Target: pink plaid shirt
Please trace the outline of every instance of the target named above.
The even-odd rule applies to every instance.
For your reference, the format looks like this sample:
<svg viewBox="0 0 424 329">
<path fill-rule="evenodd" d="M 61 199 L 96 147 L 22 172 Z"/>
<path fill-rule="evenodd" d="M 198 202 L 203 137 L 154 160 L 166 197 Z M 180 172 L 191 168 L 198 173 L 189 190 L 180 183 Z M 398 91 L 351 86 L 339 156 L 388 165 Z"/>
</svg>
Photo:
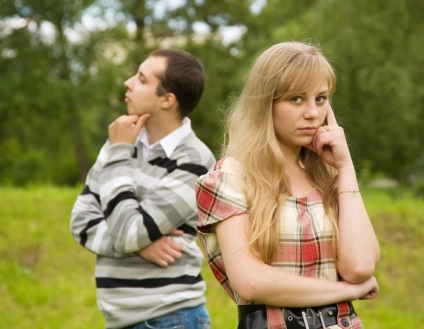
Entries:
<svg viewBox="0 0 424 329">
<path fill-rule="evenodd" d="M 338 280 L 332 244 L 332 225 L 330 221 L 325 215 L 321 195 L 314 189 L 307 196 L 300 198 L 288 197 L 282 207 L 280 222 L 281 232 L 277 258 L 271 265 L 285 271 L 298 275 L 334 281 Z M 215 231 L 215 224 L 234 216 L 247 213 L 248 209 L 244 192 L 244 182 L 242 170 L 233 158 L 223 158 L 205 175 L 201 176 L 196 183 L 196 195 L 199 218 L 198 229 L 202 246 L 213 274 L 229 295 L 238 305 L 242 305 L 252 303 L 244 300 L 233 291 L 229 283 Z M 270 328 L 286 328 L 282 315 L 282 308 L 267 306 L 268 324 Z M 347 303 L 338 303 L 338 309 L 339 327 L 353 329 L 362 328 L 362 323 L 358 316 L 353 319 L 348 327 L 342 326 L 341 321 L 349 312 L 349 307 Z"/>
</svg>

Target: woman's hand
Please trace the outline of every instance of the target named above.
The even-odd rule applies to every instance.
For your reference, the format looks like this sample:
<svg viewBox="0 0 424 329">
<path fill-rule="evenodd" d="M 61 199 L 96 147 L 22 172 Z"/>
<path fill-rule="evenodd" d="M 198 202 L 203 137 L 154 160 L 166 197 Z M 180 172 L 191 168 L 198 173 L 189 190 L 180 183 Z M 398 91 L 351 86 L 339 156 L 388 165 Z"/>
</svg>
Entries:
<svg viewBox="0 0 424 329">
<path fill-rule="evenodd" d="M 379 293 L 379 286 L 376 278 L 373 276 L 367 280 L 361 283 L 354 284 L 346 281 L 339 281 L 345 288 L 347 296 L 345 300 L 347 301 L 364 300 L 368 300 L 373 299 L 377 297 Z"/>
<path fill-rule="evenodd" d="M 307 147 L 318 154 L 327 163 L 337 169 L 343 168 L 348 165 L 352 165 L 352 161 L 343 128 L 338 125 L 332 108 L 329 106 L 326 119 L 327 119 L 327 125 L 319 127 L 311 143 Z"/>
<path fill-rule="evenodd" d="M 364 300 L 373 299 L 378 296 L 379 292 L 379 286 L 377 281 L 375 277 L 373 276 L 363 284 L 369 286 L 368 291 L 365 295 L 362 296 L 358 299 Z"/>
</svg>

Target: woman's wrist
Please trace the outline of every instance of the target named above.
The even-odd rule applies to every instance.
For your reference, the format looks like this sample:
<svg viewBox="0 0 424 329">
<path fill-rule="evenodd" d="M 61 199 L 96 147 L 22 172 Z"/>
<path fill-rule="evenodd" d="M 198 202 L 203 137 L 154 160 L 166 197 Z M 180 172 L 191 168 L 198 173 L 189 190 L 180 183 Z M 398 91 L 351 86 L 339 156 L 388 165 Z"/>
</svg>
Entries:
<svg viewBox="0 0 424 329">
<path fill-rule="evenodd" d="M 340 176 L 342 174 L 352 174 L 356 175 L 356 171 L 353 162 L 350 161 L 344 165 L 336 168 L 339 175 Z"/>
<path fill-rule="evenodd" d="M 361 288 L 360 284 L 353 284 L 346 281 L 341 281 L 341 282 L 344 286 L 344 290 L 343 295 L 345 295 L 346 301 L 353 301 L 358 299 L 363 296 L 362 295 Z"/>
<path fill-rule="evenodd" d="M 355 169 L 353 165 L 352 166 L 348 166 L 341 168 L 338 169 L 338 192 L 339 194 L 343 194 L 348 192 L 352 193 L 355 191 L 356 193 L 359 192 L 359 187 L 358 183 Z"/>
<path fill-rule="evenodd" d="M 360 192 L 360 190 L 359 189 L 356 189 L 352 190 L 342 190 L 340 191 L 339 189 L 338 194 L 339 196 L 343 194 L 351 194 L 355 197 L 357 197 L 357 196 Z"/>
</svg>

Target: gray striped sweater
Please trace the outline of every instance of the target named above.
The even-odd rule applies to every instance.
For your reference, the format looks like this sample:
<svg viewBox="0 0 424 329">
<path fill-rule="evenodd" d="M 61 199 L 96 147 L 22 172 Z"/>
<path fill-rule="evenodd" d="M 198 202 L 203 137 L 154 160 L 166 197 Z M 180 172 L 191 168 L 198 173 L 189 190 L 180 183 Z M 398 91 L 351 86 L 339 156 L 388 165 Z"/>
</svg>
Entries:
<svg viewBox="0 0 424 329">
<path fill-rule="evenodd" d="M 194 183 L 200 175 L 205 174 L 215 161 L 213 154 L 192 132 L 176 146 L 171 157 L 167 157 L 160 144 L 156 144 L 148 158 L 142 159 L 142 144 L 138 139 L 134 146 L 127 144 L 104 144 L 96 162 L 89 172 L 83 192 L 78 197 L 72 210 L 70 227 L 73 236 L 83 246 L 97 255 L 95 273 L 98 305 L 106 320 L 108 328 L 120 328 L 136 323 L 161 316 L 181 308 L 197 306 L 205 302 L 204 294 L 206 286 L 200 274 L 203 256 L 196 243 L 197 211 L 194 190 Z M 136 253 L 164 235 L 169 234 L 175 227 L 183 230 L 184 234 L 173 239 L 184 245 L 183 257 L 164 269 L 141 258 Z"/>
</svg>

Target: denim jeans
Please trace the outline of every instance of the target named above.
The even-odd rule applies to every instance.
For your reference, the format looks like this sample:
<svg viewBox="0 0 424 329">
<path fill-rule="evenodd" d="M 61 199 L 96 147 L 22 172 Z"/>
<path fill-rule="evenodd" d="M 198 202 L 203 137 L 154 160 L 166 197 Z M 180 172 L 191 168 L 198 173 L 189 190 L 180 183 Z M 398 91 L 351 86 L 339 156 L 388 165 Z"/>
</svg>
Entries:
<svg viewBox="0 0 424 329">
<path fill-rule="evenodd" d="M 124 328 L 125 329 L 210 329 L 211 324 L 208 312 L 205 305 L 200 305 L 196 307 L 181 309 L 157 318 L 146 321 Z"/>
</svg>

